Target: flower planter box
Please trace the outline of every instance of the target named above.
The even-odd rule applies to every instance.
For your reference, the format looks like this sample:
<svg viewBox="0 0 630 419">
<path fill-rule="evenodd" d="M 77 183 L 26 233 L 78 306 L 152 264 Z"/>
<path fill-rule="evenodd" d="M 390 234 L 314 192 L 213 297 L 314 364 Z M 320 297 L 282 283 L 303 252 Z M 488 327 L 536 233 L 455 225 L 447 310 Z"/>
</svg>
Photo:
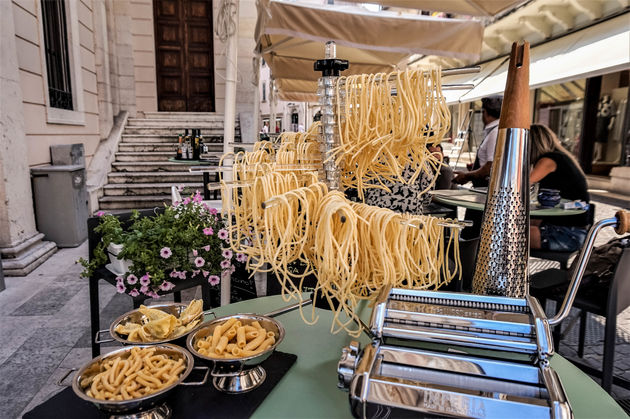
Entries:
<svg viewBox="0 0 630 419">
<path fill-rule="evenodd" d="M 113 273 L 117 275 L 123 275 L 130 271 L 128 270 L 132 264 L 132 261 L 124 259 L 120 259 L 116 256 L 123 250 L 123 245 L 119 244 L 110 243 L 107 248 L 107 252 L 109 257 L 110 263 L 105 267 Z"/>
</svg>

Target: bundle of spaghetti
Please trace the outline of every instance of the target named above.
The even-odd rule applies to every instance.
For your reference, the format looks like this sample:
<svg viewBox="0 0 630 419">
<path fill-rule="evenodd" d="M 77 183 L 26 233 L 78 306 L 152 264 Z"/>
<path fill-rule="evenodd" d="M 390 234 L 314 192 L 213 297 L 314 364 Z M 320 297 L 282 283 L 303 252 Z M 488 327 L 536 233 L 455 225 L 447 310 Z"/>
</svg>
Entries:
<svg viewBox="0 0 630 419">
<path fill-rule="evenodd" d="M 282 229 L 286 227 L 285 222 L 270 223 L 262 204 L 269 199 L 317 182 L 317 175 L 309 172 L 297 174 L 291 172 L 281 173 L 273 171 L 257 177 L 250 183 L 239 185 L 240 194 L 234 193 L 234 208 L 231 214 L 233 222 L 229 229 L 231 246 L 234 250 L 250 256 L 249 261 L 251 268 L 261 270 L 266 262 L 268 255 L 272 254 L 271 246 L 277 243 L 279 238 L 283 236 Z"/>
<path fill-rule="evenodd" d="M 334 158 L 339 166 L 345 171 L 342 181 L 343 186 L 358 188 L 359 196 L 363 198 L 363 188 L 379 185 L 379 179 L 402 182 L 414 182 L 423 170 L 427 170 L 427 165 L 439 166 L 440 162 L 427 150 L 426 145 L 439 143 L 450 127 L 450 115 L 441 90 L 440 69 L 425 70 L 408 70 L 399 72 L 339 77 L 337 84 L 337 109 L 339 133 L 339 144 L 328 158 Z M 411 179 L 402 179 L 402 171 L 407 165 L 417 174 Z"/>
<path fill-rule="evenodd" d="M 303 283 L 304 278 L 315 273 L 311 259 L 314 245 L 316 224 L 314 215 L 328 193 L 328 189 L 323 182 L 315 182 L 310 185 L 290 191 L 272 198 L 266 202 L 270 204 L 264 212 L 264 222 L 267 229 L 271 226 L 277 226 L 278 235 L 266 233 L 267 244 L 265 248 L 263 258 L 269 265 L 270 270 L 274 272 L 280 283 L 282 290 L 283 298 L 287 301 L 292 298 L 302 299 Z M 289 268 L 289 264 L 299 260 L 305 268 L 297 272 Z"/>
<path fill-rule="evenodd" d="M 359 299 L 352 292 L 354 284 L 361 280 L 358 275 L 357 265 L 360 249 L 360 241 L 358 235 L 358 225 L 360 221 L 350 202 L 338 191 L 331 191 L 323 198 L 313 216 L 314 220 L 314 238 L 312 251 L 306 255 L 310 261 L 317 276 L 317 285 L 314 291 L 314 299 L 321 298 L 327 301 L 333 312 L 333 322 L 331 326 L 331 333 L 337 333 L 342 330 L 346 330 L 351 336 L 357 336 L 362 332 L 355 310 Z M 313 304 L 311 323 L 316 321 Z"/>
</svg>

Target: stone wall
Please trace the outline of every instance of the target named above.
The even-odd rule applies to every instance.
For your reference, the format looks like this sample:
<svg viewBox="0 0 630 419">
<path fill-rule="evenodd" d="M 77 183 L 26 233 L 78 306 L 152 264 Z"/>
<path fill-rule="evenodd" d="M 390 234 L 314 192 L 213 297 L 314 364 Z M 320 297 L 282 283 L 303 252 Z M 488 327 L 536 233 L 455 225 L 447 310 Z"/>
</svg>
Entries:
<svg viewBox="0 0 630 419">
<path fill-rule="evenodd" d="M 134 64 L 135 83 L 136 105 L 138 111 L 157 111 L 156 65 L 155 54 L 154 24 L 153 17 L 153 5 L 152 0 L 133 0 L 130 5 L 130 9 L 132 24 L 131 28 Z"/>
<path fill-rule="evenodd" d="M 93 0 L 86 0 L 66 2 L 69 52 L 73 95 L 74 111 L 65 111 L 49 107 L 46 65 L 43 44 L 43 37 L 41 17 L 41 2 L 34 0 L 13 0 L 12 5 L 12 14 L 15 33 L 16 51 L 23 98 L 23 115 L 26 122 L 25 129 L 29 166 L 45 164 L 50 162 L 49 146 L 54 144 L 83 143 L 88 163 L 100 140 L 98 95 L 96 76 L 93 9 L 94 4 Z"/>
</svg>

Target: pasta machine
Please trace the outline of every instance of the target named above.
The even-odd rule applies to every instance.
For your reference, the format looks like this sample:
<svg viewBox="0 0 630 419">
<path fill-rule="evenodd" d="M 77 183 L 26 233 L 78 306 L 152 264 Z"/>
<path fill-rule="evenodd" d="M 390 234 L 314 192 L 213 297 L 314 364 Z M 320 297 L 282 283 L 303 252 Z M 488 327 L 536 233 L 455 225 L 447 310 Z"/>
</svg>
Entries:
<svg viewBox="0 0 630 419">
<path fill-rule="evenodd" d="M 506 418 L 517 412 L 524 417 L 541 418 L 572 418 L 571 410 L 557 375 L 549 365 L 549 357 L 554 353 L 549 325 L 540 304 L 532 296 L 523 299 L 495 296 L 390 288 L 381 290 L 372 312 L 369 328 L 373 341 L 362 350 L 355 341 L 345 348 L 338 367 L 339 387 L 349 390 L 352 413 L 358 417 L 416 416 L 420 413 L 449 417 Z M 437 351 L 433 344 L 444 344 Z"/>
</svg>

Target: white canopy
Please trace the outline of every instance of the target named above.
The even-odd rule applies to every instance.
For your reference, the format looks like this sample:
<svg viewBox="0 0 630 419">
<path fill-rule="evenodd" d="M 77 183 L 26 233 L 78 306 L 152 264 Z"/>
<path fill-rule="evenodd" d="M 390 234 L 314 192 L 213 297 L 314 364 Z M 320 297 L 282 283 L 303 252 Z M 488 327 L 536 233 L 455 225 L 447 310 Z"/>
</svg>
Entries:
<svg viewBox="0 0 630 419">
<path fill-rule="evenodd" d="M 530 88 L 536 88 L 583 78 L 591 77 L 630 68 L 630 25 L 628 25 L 628 13 L 596 25 L 532 48 L 530 52 Z M 473 101 L 488 96 L 503 93 L 507 75 L 508 57 L 503 57 L 483 64 L 481 72 L 473 76 L 465 75 L 445 77 L 443 83 L 472 83 L 476 86 L 471 90 L 462 94 L 458 92 L 447 97 L 449 103 Z"/>
<path fill-rule="evenodd" d="M 387 6 L 408 9 L 414 9 L 445 12 L 464 15 L 477 16 L 493 16 L 501 12 L 512 8 L 525 1 L 523 0 L 345 0 L 358 3 L 372 3 Z"/>
<path fill-rule="evenodd" d="M 325 7 L 301 4 L 279 0 L 261 0 L 259 4 L 258 17 L 255 35 L 259 51 L 271 68 L 272 75 L 278 82 L 282 99 L 295 100 L 295 96 L 289 99 L 290 95 L 316 94 L 315 83 L 300 83 L 296 81 L 308 81 L 315 82 L 320 75 L 312 70 L 314 61 L 323 58 L 325 41 L 335 41 L 337 45 L 337 57 L 350 61 L 350 68 L 342 74 L 354 74 L 392 71 L 406 58 L 413 54 L 426 54 L 460 58 L 469 61 L 479 60 L 483 31 L 482 23 L 474 20 L 436 18 L 418 15 L 404 16 L 389 12 L 372 13 L 355 7 Z"/>
</svg>

